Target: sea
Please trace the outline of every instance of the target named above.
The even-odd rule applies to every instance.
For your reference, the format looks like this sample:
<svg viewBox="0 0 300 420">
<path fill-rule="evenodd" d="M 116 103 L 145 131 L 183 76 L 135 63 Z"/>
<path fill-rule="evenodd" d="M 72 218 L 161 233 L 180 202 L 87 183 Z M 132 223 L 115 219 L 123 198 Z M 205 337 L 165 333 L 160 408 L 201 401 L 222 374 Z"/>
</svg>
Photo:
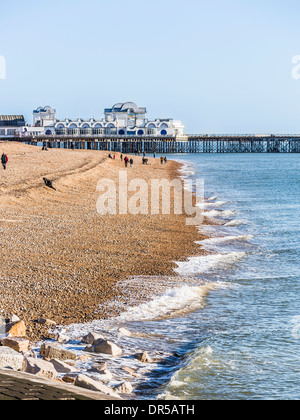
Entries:
<svg viewBox="0 0 300 420">
<path fill-rule="evenodd" d="M 105 358 L 113 376 L 108 383 L 112 386 L 117 385 L 125 374 L 122 368 L 131 367 L 137 375 L 124 378 L 133 384 L 135 399 L 173 400 L 300 400 L 300 166 L 299 155 L 287 154 L 196 154 L 168 156 L 182 163 L 181 176 L 187 180 L 203 179 L 205 187 L 204 215 L 211 224 L 198 226 L 199 231 L 209 238 L 200 242 L 200 246 L 205 250 L 205 255 L 190 257 L 187 261 L 176 263 L 175 278 L 142 277 L 129 279 L 121 285 L 130 296 L 140 286 L 152 292 L 150 299 L 123 305 L 123 311 L 117 319 L 98 321 L 83 325 L 71 325 L 66 332 L 74 339 L 68 348 L 79 352 L 84 349 L 77 338 L 92 330 L 101 333 L 109 331 L 110 337 L 125 350 L 121 358 Z M 154 363 L 143 364 L 135 359 L 134 354 L 147 351 Z M 121 326 L 134 334 L 130 337 L 120 333 Z M 89 362 L 82 362 L 81 370 L 89 372 Z"/>
</svg>

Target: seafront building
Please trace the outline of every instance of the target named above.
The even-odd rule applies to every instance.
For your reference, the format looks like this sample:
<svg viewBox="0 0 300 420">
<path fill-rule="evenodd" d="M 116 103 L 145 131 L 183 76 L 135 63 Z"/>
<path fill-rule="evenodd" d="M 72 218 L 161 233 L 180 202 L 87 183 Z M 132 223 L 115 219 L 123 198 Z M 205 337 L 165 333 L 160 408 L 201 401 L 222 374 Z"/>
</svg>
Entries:
<svg viewBox="0 0 300 420">
<path fill-rule="evenodd" d="M 17 131 L 22 131 L 25 126 L 25 120 L 24 116 L 20 115 L 0 115 L 0 138 L 14 138 L 15 136 Z"/>
<path fill-rule="evenodd" d="M 0 137 L 15 137 L 62 136 L 100 136 L 114 136 L 123 137 L 133 136 L 142 137 L 146 136 L 157 137 L 184 137 L 184 127 L 181 121 L 175 120 L 171 118 L 163 119 L 148 120 L 146 116 L 147 112 L 146 108 L 138 107 L 134 102 L 127 102 L 125 103 L 117 103 L 111 108 L 105 108 L 103 119 L 93 119 L 86 120 L 79 118 L 77 120 L 67 119 L 61 121 L 56 118 L 56 110 L 48 106 L 40 107 L 33 111 L 33 125 L 25 124 L 24 117 L 20 125 L 20 120 L 15 126 L 11 126 L 9 130 L 2 130 Z"/>
</svg>

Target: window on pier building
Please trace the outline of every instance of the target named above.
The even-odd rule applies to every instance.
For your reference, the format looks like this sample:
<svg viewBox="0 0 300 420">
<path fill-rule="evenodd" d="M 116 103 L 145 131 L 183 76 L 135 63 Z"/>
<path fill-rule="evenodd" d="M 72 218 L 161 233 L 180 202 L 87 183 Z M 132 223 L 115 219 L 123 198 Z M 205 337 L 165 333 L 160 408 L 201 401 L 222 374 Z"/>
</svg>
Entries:
<svg viewBox="0 0 300 420">
<path fill-rule="evenodd" d="M 102 128 L 94 128 L 92 131 L 93 135 L 100 135 L 104 134 L 104 129 Z"/>
<path fill-rule="evenodd" d="M 148 131 L 148 135 L 156 135 L 156 129 L 150 128 L 148 128 L 147 133 Z"/>
<path fill-rule="evenodd" d="M 83 135 L 90 135 L 92 131 L 90 128 L 82 128 L 84 129 L 80 129 L 80 134 Z"/>
<path fill-rule="evenodd" d="M 66 129 L 62 128 L 58 128 L 60 129 L 56 129 L 56 134 L 59 135 L 65 135 L 66 133 Z"/>
<path fill-rule="evenodd" d="M 77 135 L 78 133 L 78 129 L 68 129 L 68 130 L 67 134 L 70 135 Z"/>
</svg>

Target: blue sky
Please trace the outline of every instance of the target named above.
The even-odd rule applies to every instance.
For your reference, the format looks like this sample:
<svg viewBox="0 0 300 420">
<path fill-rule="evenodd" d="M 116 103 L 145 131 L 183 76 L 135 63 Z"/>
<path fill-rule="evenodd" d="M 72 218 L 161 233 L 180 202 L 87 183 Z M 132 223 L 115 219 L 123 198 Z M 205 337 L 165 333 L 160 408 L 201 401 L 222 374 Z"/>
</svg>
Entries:
<svg viewBox="0 0 300 420">
<path fill-rule="evenodd" d="M 53 0 L 46 2 L 31 0 L 1 1 L 0 16 L 0 55 L 6 60 L 6 80 L 0 80 L 0 114 L 23 114 L 31 124 L 32 110 L 39 106 L 49 105 L 57 109 L 57 116 L 75 118 L 102 117 L 104 108 L 119 102 L 132 101 L 147 108 L 149 117 L 174 118 L 183 120 L 188 133 L 300 133 L 300 81 L 292 78 L 292 58 L 300 53 L 300 2 L 295 0 L 212 0 L 208 1 L 196 0 L 132 0 L 128 2 L 117 0 Z"/>
</svg>

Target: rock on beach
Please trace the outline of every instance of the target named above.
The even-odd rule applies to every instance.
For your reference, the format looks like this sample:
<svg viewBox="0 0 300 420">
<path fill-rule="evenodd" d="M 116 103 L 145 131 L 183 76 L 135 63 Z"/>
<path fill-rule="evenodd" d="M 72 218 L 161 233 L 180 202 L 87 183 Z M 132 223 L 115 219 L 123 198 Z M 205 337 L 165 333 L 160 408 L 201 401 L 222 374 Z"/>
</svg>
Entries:
<svg viewBox="0 0 300 420">
<path fill-rule="evenodd" d="M 100 339 L 98 339 L 94 342 L 93 347 L 93 351 L 96 353 L 100 353 L 109 355 L 114 356 L 122 356 L 123 351 L 122 350 L 122 349 L 112 342 L 111 341 Z"/>
<path fill-rule="evenodd" d="M 12 349 L 8 347 L 0 347 L 0 368 L 10 368 L 17 371 L 22 369 L 24 359 L 23 355 Z"/>
<path fill-rule="evenodd" d="M 141 362 L 144 363 L 149 363 L 149 364 L 153 363 L 152 359 L 150 357 L 147 352 L 143 352 L 145 353 L 139 353 L 135 355 L 135 358 Z"/>
<path fill-rule="evenodd" d="M 31 358 L 29 357 L 30 358 L 25 358 L 22 366 L 22 370 L 23 372 L 35 375 L 39 377 L 50 379 L 56 379 L 57 375 L 57 372 L 54 367 L 53 364 L 44 360 L 40 359 Z"/>
<path fill-rule="evenodd" d="M 104 337 L 100 334 L 98 334 L 93 332 L 89 332 L 87 335 L 82 338 L 81 342 L 89 345 L 93 345 L 96 340 L 100 339 L 104 339 Z"/>
<path fill-rule="evenodd" d="M 118 394 L 117 393 L 113 391 L 113 389 L 108 387 L 102 383 L 94 380 L 85 375 L 81 374 L 76 377 L 75 381 L 75 385 L 80 387 L 94 391 L 97 391 L 109 396 L 119 398 Z"/>
<path fill-rule="evenodd" d="M 123 382 L 123 383 L 115 388 L 113 389 L 116 391 L 122 394 L 131 394 L 133 392 L 133 388 L 131 384 L 132 383 L 127 382 Z"/>
<path fill-rule="evenodd" d="M 46 360 L 56 359 L 64 361 L 65 360 L 74 360 L 78 359 L 76 354 L 72 352 L 49 344 L 43 343 L 40 350 L 40 355 Z"/>
<path fill-rule="evenodd" d="M 4 338 L 1 341 L 2 346 L 5 346 L 11 348 L 17 352 L 19 353 L 23 352 L 25 353 L 28 351 L 30 342 L 29 341 L 28 339 L 15 337 L 9 337 L 11 336 Z"/>
<path fill-rule="evenodd" d="M 68 374 L 69 373 L 79 373 L 80 371 L 74 367 L 60 360 L 56 359 L 51 359 L 50 362 L 58 373 Z"/>
<path fill-rule="evenodd" d="M 25 337 L 26 335 L 26 326 L 24 321 L 21 321 L 13 323 L 8 323 L 6 326 L 6 333 L 13 337 Z"/>
</svg>

